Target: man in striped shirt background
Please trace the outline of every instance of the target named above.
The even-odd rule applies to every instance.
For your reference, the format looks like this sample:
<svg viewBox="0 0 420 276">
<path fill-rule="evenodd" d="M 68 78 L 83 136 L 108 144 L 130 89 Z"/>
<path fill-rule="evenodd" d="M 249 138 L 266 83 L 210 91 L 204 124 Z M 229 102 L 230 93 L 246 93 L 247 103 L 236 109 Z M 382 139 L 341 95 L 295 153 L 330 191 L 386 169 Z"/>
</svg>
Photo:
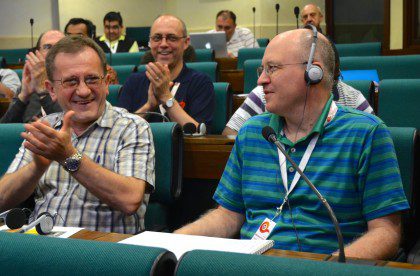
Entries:
<svg viewBox="0 0 420 276">
<path fill-rule="evenodd" d="M 334 53 L 328 40 L 320 33 L 313 64 L 323 69 L 323 76 L 319 83 L 309 85 L 304 76 L 312 41 L 313 32 L 304 28 L 280 34 L 271 41 L 265 52 L 258 84 L 263 86 L 266 102 L 266 109 L 270 112 L 252 117 L 240 129 L 226 167 L 214 196 L 219 206 L 198 220 L 176 231 L 177 233 L 224 237 L 232 238 L 239 234 L 242 239 L 255 238 L 268 220 L 273 227 L 265 238 L 275 240 L 275 248 L 332 254 L 338 247 L 334 227 L 325 208 L 299 175 L 295 181 L 296 171 L 274 145 L 266 141 L 261 134 L 262 129 L 267 125 L 273 128 L 284 148 L 328 201 L 335 212 L 344 238 L 346 256 L 373 259 L 392 258 L 398 249 L 401 233 L 400 212 L 409 208 L 403 189 L 395 152 L 390 134 L 385 125 L 380 119 L 371 114 L 335 104 L 330 91 L 333 85 Z M 277 209 L 285 202 L 281 213 Z"/>
</svg>

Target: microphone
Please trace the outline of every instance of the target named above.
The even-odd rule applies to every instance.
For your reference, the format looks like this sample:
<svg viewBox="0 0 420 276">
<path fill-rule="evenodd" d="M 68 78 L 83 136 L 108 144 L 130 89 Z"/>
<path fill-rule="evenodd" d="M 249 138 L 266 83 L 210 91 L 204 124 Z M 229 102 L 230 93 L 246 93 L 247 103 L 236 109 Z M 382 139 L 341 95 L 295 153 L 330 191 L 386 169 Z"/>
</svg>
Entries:
<svg viewBox="0 0 420 276">
<path fill-rule="evenodd" d="M 47 212 L 42 212 L 44 213 L 39 214 L 38 218 L 34 221 L 25 227 L 20 228 L 22 229 L 17 233 L 24 233 L 35 227 L 38 234 L 43 235 L 45 235 L 50 234 L 54 226 L 54 218 L 51 214 Z"/>
<path fill-rule="evenodd" d="M 255 14 L 256 8 L 254 7 L 252 7 L 253 15 L 253 28 L 254 36 L 256 36 L 256 27 L 255 18 Z M 254 37 L 253 46 L 255 49 L 255 43 L 256 39 Z"/>
<path fill-rule="evenodd" d="M 0 218 L 4 218 L 3 219 L 8 228 L 12 229 L 16 229 L 21 228 L 24 224 L 26 220 L 27 216 L 26 217 L 25 211 L 19 208 L 14 208 L 12 209 L 4 212 L 0 214 Z"/>
<path fill-rule="evenodd" d="M 344 250 L 344 246 L 342 234 L 336 217 L 332 209 L 327 201 L 306 176 L 299 167 L 287 153 L 283 148 L 278 140 L 274 130 L 269 126 L 265 126 L 262 130 L 262 135 L 267 141 L 276 145 L 276 146 L 282 153 L 292 165 L 293 167 L 299 174 L 316 195 L 321 202 L 326 208 L 331 219 L 334 225 L 337 236 L 339 250 L 338 261 L 344 263 L 346 262 Z"/>
<path fill-rule="evenodd" d="M 298 19 L 300 11 L 300 10 L 298 6 L 295 6 L 294 8 L 294 12 L 296 19 L 296 24 L 298 30 L 299 27 L 298 23 Z"/>
<path fill-rule="evenodd" d="M 31 32 L 31 48 L 33 49 L 34 46 L 33 41 L 33 29 L 34 19 L 32 18 L 30 18 Z"/>
<path fill-rule="evenodd" d="M 275 6 L 276 12 L 276 34 L 278 34 L 278 17 L 280 6 L 278 2 Z"/>
</svg>

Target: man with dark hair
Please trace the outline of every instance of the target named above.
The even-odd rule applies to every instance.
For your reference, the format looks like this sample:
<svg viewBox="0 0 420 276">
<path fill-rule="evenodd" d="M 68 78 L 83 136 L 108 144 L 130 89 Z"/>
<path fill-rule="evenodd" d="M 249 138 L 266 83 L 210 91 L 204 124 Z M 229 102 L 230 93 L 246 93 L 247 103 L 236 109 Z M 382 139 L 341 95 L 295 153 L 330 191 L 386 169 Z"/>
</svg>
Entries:
<svg viewBox="0 0 420 276">
<path fill-rule="evenodd" d="M 216 29 L 209 32 L 222 31 L 226 32 L 227 47 L 228 53 L 230 57 L 237 57 L 239 49 L 244 48 L 258 48 L 259 46 L 251 31 L 247 28 L 241 28 L 236 26 L 236 15 L 232 11 L 228 10 L 222 10 L 217 13 L 216 18 Z"/>
<path fill-rule="evenodd" d="M 190 39 L 184 22 L 178 18 L 172 15 L 161 15 L 154 22 L 151 28 L 150 45 L 151 49 L 151 53 L 155 61 L 147 64 L 145 72 L 130 75 L 123 87 L 119 100 L 118 106 L 126 108 L 130 112 L 134 112 L 144 116 L 149 116 L 148 121 L 154 121 L 161 120 L 162 115 L 157 118 L 153 116 L 150 117 L 151 112 L 165 114 L 173 121 L 177 122 L 182 126 L 187 123 L 192 123 L 197 127 L 200 123 L 204 123 L 208 126 L 211 125 L 215 106 L 215 97 L 213 85 L 210 78 L 204 74 L 188 68 L 183 60 L 183 54 L 189 44 Z"/>
<path fill-rule="evenodd" d="M 104 28 L 104 34 L 99 38 L 97 42 L 99 46 L 103 49 L 105 53 L 130 52 L 138 52 L 139 48 L 136 41 L 123 35 L 124 26 L 123 25 L 123 20 L 120 13 L 112 11 L 106 14 L 103 20 Z"/>
<path fill-rule="evenodd" d="M 1 118 L 0 123 L 27 123 L 44 115 L 60 111 L 61 110 L 59 105 L 53 102 L 45 87 L 46 72 L 45 65 L 45 58 L 48 52 L 58 41 L 64 37 L 63 33 L 57 30 L 51 30 L 41 34 L 37 42 L 35 51 L 26 55 L 26 59 L 22 75 L 22 87 L 20 91 L 14 99 L 5 115 Z"/>
<path fill-rule="evenodd" d="M 274 248 L 329 254 L 337 251 L 336 232 L 328 213 L 319 199 L 277 147 L 263 137 L 262 131 L 267 126 L 271 127 L 278 142 L 297 164 L 332 207 L 339 222 L 345 245 L 345 254 L 349 257 L 376 259 L 392 258 L 397 252 L 401 236 L 401 223 L 400 212 L 409 208 L 404 192 L 391 136 L 384 123 L 374 115 L 334 104 L 331 92 L 334 80 L 334 56 L 330 42 L 320 33 L 313 60 L 308 60 L 314 33 L 310 30 L 299 29 L 279 34 L 268 44 L 259 71 L 258 85 L 263 86 L 268 112 L 251 118 L 240 129 L 224 172 L 214 196 L 219 207 L 196 221 L 176 231 L 178 233 L 232 238 L 240 234 L 241 239 L 269 239 L 274 241 Z M 311 65 L 311 73 L 306 72 L 308 61 Z"/>
<path fill-rule="evenodd" d="M 39 214 L 45 212 L 59 215 L 54 225 L 79 227 L 83 227 L 91 230 L 134 234 L 144 230 L 144 217 L 150 192 L 154 189 L 154 148 L 150 126 L 146 121 L 106 102 L 109 78 L 106 74 L 106 61 L 104 52 L 92 39 L 77 36 L 68 36 L 59 41 L 50 51 L 46 58 L 47 79 L 45 84 L 52 98 L 60 104 L 63 112 L 51 114 L 38 121 L 25 125 L 26 132 L 21 134 L 25 140 L 6 174 L 0 181 L 0 211 L 14 207 L 35 192 L 35 206 L 31 220 L 36 219 Z"/>
<path fill-rule="evenodd" d="M 74 35 L 85 36 L 90 38 L 95 39 L 95 30 L 96 28 L 91 21 L 86 19 L 80 18 L 71 18 L 65 27 L 64 32 L 66 36 L 70 35 Z"/>
</svg>

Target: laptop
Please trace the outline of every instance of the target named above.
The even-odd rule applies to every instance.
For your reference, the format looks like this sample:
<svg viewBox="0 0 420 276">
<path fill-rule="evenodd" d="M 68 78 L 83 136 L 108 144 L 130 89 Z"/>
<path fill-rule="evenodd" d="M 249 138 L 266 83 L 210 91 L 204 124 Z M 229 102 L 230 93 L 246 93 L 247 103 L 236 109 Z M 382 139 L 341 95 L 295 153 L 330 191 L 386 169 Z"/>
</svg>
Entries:
<svg viewBox="0 0 420 276">
<path fill-rule="evenodd" d="M 213 49 L 215 54 L 215 58 L 228 57 L 227 53 L 226 36 L 224 30 L 219 32 L 215 32 L 193 33 L 190 34 L 190 42 L 192 46 L 196 49 Z"/>
</svg>

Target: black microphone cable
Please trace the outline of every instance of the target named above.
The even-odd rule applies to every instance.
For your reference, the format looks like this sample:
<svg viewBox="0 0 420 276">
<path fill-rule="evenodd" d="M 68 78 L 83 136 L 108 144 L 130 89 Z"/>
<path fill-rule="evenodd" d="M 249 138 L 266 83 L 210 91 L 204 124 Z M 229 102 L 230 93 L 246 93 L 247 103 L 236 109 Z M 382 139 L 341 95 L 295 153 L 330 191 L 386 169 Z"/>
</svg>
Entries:
<svg viewBox="0 0 420 276">
<path fill-rule="evenodd" d="M 300 240 L 295 223 L 292 210 L 289 202 L 290 201 L 288 197 L 286 204 L 287 203 L 291 220 L 292 221 L 292 225 L 294 229 L 295 234 L 298 246 L 300 252 L 304 252 L 302 250 L 302 248 Z"/>
<path fill-rule="evenodd" d="M 164 121 L 169 122 L 170 122 L 169 118 L 166 116 L 158 112 L 155 112 L 149 111 L 147 112 L 134 112 L 134 114 L 139 115 L 148 115 L 146 116 L 155 115 L 160 116 Z"/>
</svg>

